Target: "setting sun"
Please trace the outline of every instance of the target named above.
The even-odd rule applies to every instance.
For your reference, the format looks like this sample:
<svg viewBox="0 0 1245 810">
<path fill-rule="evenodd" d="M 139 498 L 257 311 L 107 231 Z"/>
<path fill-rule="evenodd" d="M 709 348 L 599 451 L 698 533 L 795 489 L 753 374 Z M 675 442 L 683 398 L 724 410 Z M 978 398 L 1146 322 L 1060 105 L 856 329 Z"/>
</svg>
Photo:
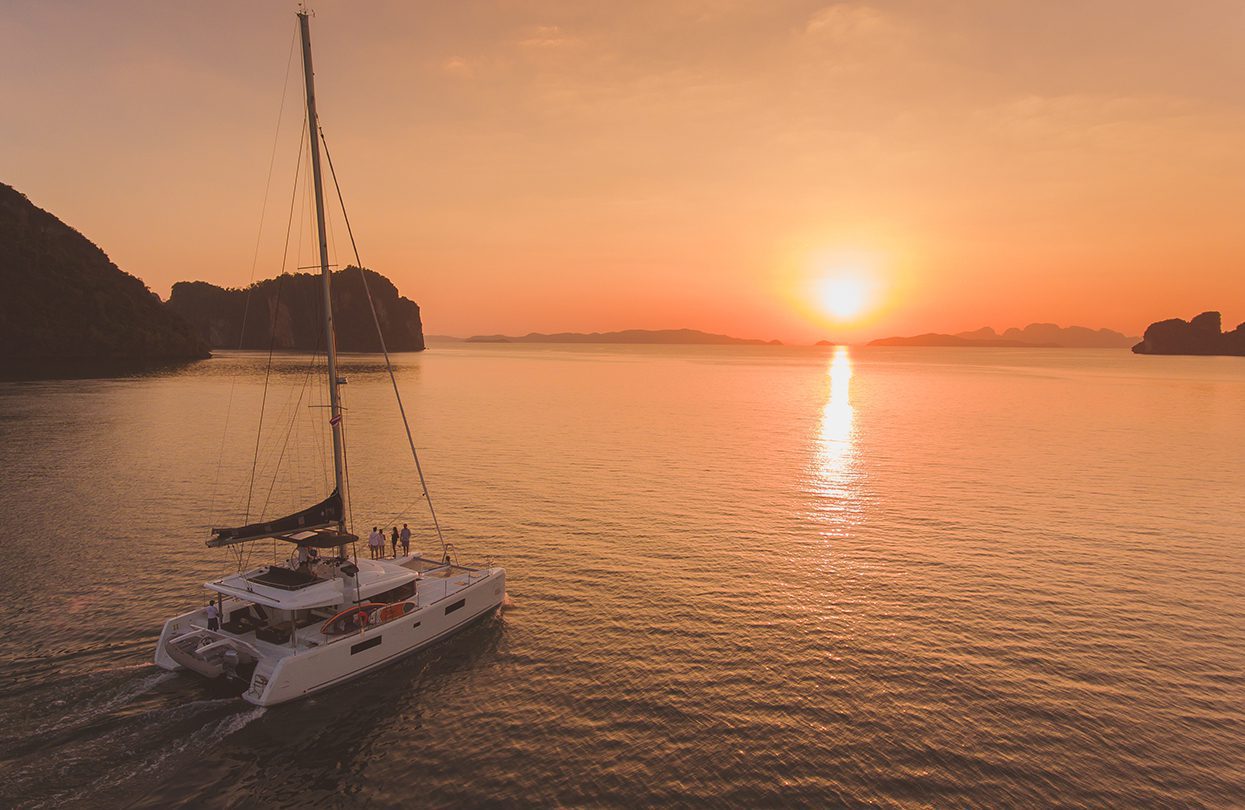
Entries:
<svg viewBox="0 0 1245 810">
<path fill-rule="evenodd" d="M 853 276 L 840 275 L 823 279 L 817 284 L 817 304 L 827 314 L 841 320 L 855 318 L 864 312 L 869 303 L 869 286 L 863 279 Z"/>
</svg>

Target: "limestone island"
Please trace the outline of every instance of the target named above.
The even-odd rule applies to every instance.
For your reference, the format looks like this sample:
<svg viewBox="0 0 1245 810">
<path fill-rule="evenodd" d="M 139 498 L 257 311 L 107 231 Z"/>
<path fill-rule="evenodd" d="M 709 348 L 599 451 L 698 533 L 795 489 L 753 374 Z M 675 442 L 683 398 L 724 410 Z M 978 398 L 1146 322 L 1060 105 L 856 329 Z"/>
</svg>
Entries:
<svg viewBox="0 0 1245 810">
<path fill-rule="evenodd" d="M 1196 316 L 1190 321 L 1174 318 L 1153 323 L 1146 329 L 1142 340 L 1131 348 L 1134 353 L 1157 355 L 1218 355 L 1245 356 L 1245 323 L 1240 324 L 1231 332 L 1222 332 L 1221 315 L 1218 311 L 1207 311 Z"/>
<path fill-rule="evenodd" d="M 242 289 L 224 288 L 203 281 L 179 282 L 173 286 L 168 305 L 190 323 L 201 338 L 214 348 L 302 351 L 324 350 L 320 311 L 324 302 L 320 274 L 298 273 L 261 281 Z M 400 295 L 395 285 L 386 277 L 373 271 L 350 266 L 332 273 L 332 301 L 338 350 L 346 352 L 379 352 L 381 348 L 368 302 L 368 291 L 374 301 L 386 348 L 391 352 L 420 351 L 425 348 L 420 309 L 416 303 Z M 367 290 L 362 279 L 367 275 Z"/>
</svg>

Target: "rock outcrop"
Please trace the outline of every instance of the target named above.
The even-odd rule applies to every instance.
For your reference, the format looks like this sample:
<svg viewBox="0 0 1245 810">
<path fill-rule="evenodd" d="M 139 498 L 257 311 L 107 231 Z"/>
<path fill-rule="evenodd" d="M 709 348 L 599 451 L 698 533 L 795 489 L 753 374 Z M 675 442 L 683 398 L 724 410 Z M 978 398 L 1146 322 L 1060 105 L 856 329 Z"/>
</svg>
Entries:
<svg viewBox="0 0 1245 810">
<path fill-rule="evenodd" d="M 1191 355 L 1224 355 L 1245 356 L 1245 322 L 1229 332 L 1222 332 L 1221 313 L 1214 311 L 1200 313 L 1190 321 L 1170 319 L 1153 323 L 1147 328 L 1141 341 L 1131 348 L 1133 352 L 1139 354 Z"/>
<path fill-rule="evenodd" d="M 299 273 L 258 282 L 245 289 L 223 288 L 203 281 L 179 282 L 173 286 L 169 306 L 189 321 L 203 339 L 214 348 L 311 351 L 324 350 L 321 280 L 319 274 Z M 333 273 L 332 284 L 334 323 L 338 350 L 349 352 L 380 352 L 380 347 L 359 268 L 351 266 Z M 388 351 L 419 351 L 425 348 L 419 305 L 401 296 L 393 282 L 372 270 L 364 270 Z"/>
<path fill-rule="evenodd" d="M 8 185 L 0 184 L 0 347 L 0 369 L 46 371 L 61 363 L 73 363 L 76 370 L 87 371 L 94 367 L 201 359 L 209 356 L 207 346 L 178 314 L 166 306 L 141 280 L 119 269 L 98 246 Z"/>
</svg>

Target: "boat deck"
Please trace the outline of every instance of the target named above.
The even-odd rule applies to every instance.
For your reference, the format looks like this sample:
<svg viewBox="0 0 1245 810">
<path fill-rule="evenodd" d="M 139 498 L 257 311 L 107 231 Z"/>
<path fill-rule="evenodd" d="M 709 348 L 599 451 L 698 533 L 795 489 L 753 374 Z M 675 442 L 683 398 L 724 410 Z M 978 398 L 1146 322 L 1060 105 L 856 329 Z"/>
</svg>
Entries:
<svg viewBox="0 0 1245 810">
<path fill-rule="evenodd" d="M 247 581 L 258 584 L 288 590 L 297 590 L 326 580 L 308 572 L 272 565 L 267 570 L 259 574 L 247 577 Z"/>
<path fill-rule="evenodd" d="M 294 627 L 288 622 L 255 626 L 240 626 L 227 622 L 222 624 L 218 634 L 224 638 L 234 638 L 252 646 L 264 659 L 275 660 L 347 638 L 353 638 L 353 634 L 328 636 L 321 632 L 321 627 L 338 612 L 337 608 L 317 607 L 308 611 L 308 616 Z M 461 566 L 413 555 L 384 561 L 397 564 L 418 574 L 414 599 L 418 610 L 448 599 L 478 580 L 488 576 L 490 569 Z M 247 604 L 237 597 L 230 597 L 231 605 L 227 602 L 223 605 L 225 616 Z M 206 630 L 206 619 L 191 622 L 194 628 Z"/>
</svg>

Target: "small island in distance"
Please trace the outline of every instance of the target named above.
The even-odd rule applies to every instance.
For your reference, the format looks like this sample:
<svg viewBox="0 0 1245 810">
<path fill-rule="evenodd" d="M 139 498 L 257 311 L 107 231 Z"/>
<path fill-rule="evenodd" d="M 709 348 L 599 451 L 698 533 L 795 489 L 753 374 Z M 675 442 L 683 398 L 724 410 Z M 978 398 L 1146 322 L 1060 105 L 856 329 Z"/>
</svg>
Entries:
<svg viewBox="0 0 1245 810">
<path fill-rule="evenodd" d="M 952 334 L 930 333 L 914 336 L 881 338 L 869 342 L 867 346 L 898 346 L 1008 348 L 1127 348 L 1139 340 L 1110 329 L 1092 329 L 1080 326 L 1061 327 L 1052 323 L 1033 323 L 1023 329 L 1009 328 L 1000 335 L 992 327 L 983 327 L 977 330 Z"/>
<path fill-rule="evenodd" d="M 746 339 L 689 329 L 651 330 L 632 329 L 611 332 L 575 333 L 561 333 L 547 334 L 534 332 L 523 336 L 479 335 L 466 338 L 464 342 L 475 343 L 567 343 L 590 344 L 656 344 L 699 345 L 783 345 L 779 340 Z"/>
</svg>

